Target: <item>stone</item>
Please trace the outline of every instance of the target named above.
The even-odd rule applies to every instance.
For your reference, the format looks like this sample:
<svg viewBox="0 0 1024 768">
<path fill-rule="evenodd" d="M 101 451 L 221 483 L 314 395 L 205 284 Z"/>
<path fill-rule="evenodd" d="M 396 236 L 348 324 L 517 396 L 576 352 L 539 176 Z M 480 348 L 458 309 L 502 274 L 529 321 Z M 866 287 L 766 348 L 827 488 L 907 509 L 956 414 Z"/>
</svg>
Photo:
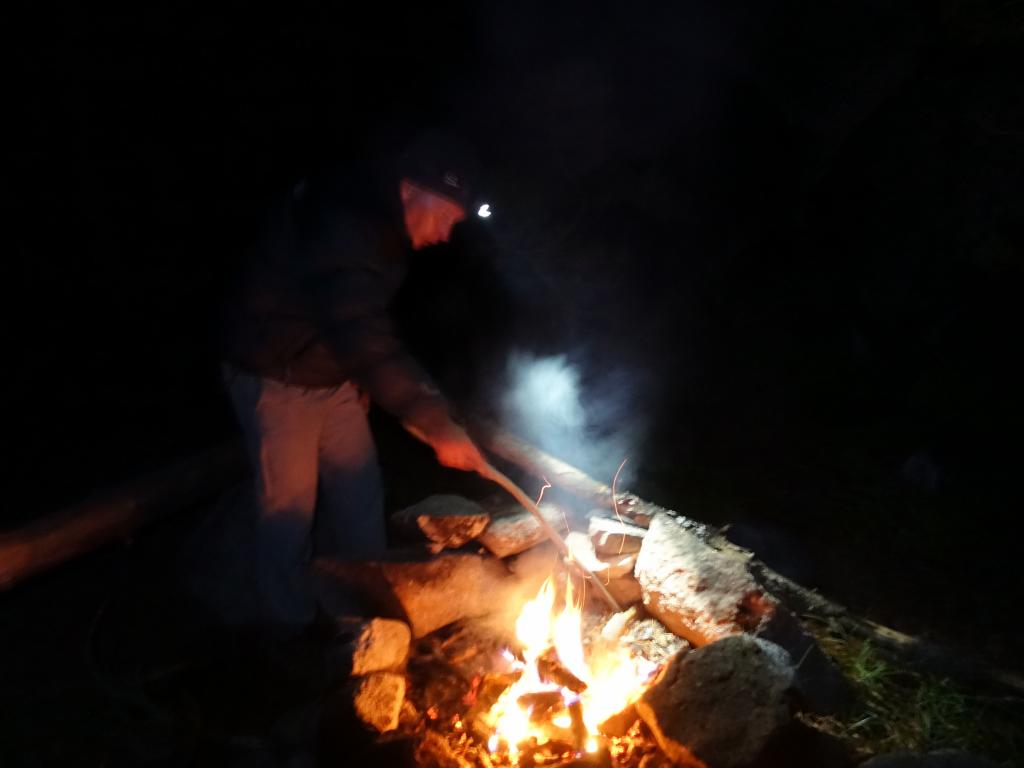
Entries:
<svg viewBox="0 0 1024 768">
<path fill-rule="evenodd" d="M 600 517 L 592 517 L 589 522 L 589 534 L 597 554 L 601 556 L 608 555 L 614 555 L 618 556 L 632 554 L 640 551 L 642 542 L 647 532 L 646 529 L 610 518 Z"/>
<path fill-rule="evenodd" d="M 658 513 L 652 519 L 643 541 L 634 571 L 643 593 L 643 602 L 648 611 L 670 629 L 697 647 L 758 627 L 779 604 L 763 591 L 748 572 L 745 562 L 719 552 L 679 525 L 668 514 Z"/>
<path fill-rule="evenodd" d="M 478 541 L 496 557 L 503 558 L 520 553 L 549 539 L 531 512 L 518 505 L 507 504 L 491 512 L 491 522 L 478 537 Z M 566 517 L 560 508 L 548 503 L 543 503 L 538 507 L 546 521 L 561 535 L 565 535 Z"/>
<path fill-rule="evenodd" d="M 473 764 L 453 750 L 446 739 L 439 733 L 428 729 L 423 734 L 417 746 L 415 753 L 415 765 L 421 768 L 472 768 Z"/>
<path fill-rule="evenodd" d="M 672 658 L 652 685 L 636 703 L 637 712 L 651 730 L 662 750 L 676 764 L 693 768 L 741 768 L 755 764 L 792 721 L 792 701 L 793 671 L 787 652 L 772 643 L 745 635 L 736 635 Z"/>
<path fill-rule="evenodd" d="M 996 764 L 986 759 L 956 750 L 938 750 L 924 754 L 904 752 L 879 755 L 872 758 L 861 764 L 859 768 L 996 768 Z"/>
<path fill-rule="evenodd" d="M 433 495 L 412 506 L 395 513 L 391 519 L 400 530 L 407 531 L 416 528 L 431 542 L 430 548 L 435 554 L 445 548 L 456 549 L 477 538 L 490 522 L 490 516 L 478 503 L 457 495 Z"/>
<path fill-rule="evenodd" d="M 345 641 L 350 654 L 349 669 L 350 675 L 359 676 L 380 671 L 393 671 L 403 668 L 408 657 L 411 635 L 410 627 L 403 621 L 382 618 L 364 619 L 346 617 L 335 620 L 338 631 L 338 639 Z"/>
<path fill-rule="evenodd" d="M 361 722 L 381 733 L 395 730 L 398 726 L 403 703 L 405 698 L 406 682 L 403 675 L 389 672 L 377 672 L 358 679 L 354 687 L 353 704 L 356 715 Z"/>
<path fill-rule="evenodd" d="M 632 575 L 636 560 L 635 554 L 609 556 L 605 559 L 600 559 L 595 552 L 592 540 L 588 534 L 572 531 L 565 538 L 565 542 L 574 558 L 591 572 L 595 576 L 605 581 Z"/>
</svg>

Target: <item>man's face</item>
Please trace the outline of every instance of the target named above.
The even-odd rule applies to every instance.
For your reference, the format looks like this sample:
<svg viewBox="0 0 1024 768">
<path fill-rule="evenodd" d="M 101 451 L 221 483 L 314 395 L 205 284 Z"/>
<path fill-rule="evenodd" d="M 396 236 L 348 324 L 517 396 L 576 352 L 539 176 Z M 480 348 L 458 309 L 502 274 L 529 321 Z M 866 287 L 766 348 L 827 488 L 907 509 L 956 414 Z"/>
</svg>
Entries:
<svg viewBox="0 0 1024 768">
<path fill-rule="evenodd" d="M 457 203 L 420 186 L 404 178 L 400 183 L 400 193 L 404 211 L 404 223 L 414 249 L 419 249 L 432 245 L 448 242 L 454 225 L 464 219 L 466 215 L 465 209 Z"/>
</svg>

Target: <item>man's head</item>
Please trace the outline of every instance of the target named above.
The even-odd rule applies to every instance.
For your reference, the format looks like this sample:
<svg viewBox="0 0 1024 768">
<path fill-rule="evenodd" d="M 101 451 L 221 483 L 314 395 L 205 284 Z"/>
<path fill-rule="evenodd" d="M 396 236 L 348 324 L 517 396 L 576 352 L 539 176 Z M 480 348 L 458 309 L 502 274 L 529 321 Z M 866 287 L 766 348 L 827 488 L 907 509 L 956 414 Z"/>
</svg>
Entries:
<svg viewBox="0 0 1024 768">
<path fill-rule="evenodd" d="M 422 134 L 409 146 L 399 159 L 398 166 L 399 187 L 405 227 L 415 249 L 448 241 L 454 225 L 465 218 L 470 196 L 469 184 L 476 171 L 475 158 L 466 145 L 447 133 L 432 132 Z"/>
<path fill-rule="evenodd" d="M 413 249 L 420 249 L 427 246 L 448 242 L 454 225 L 465 218 L 466 212 L 462 205 L 407 178 L 400 180 L 399 188 L 406 231 L 411 240 Z"/>
</svg>

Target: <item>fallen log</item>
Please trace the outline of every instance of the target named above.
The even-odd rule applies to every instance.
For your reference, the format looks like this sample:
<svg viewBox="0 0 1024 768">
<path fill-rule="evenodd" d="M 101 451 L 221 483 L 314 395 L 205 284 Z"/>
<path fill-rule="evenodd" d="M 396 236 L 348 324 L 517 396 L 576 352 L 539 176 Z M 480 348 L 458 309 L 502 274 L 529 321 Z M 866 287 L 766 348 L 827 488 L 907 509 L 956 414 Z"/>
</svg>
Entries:
<svg viewBox="0 0 1024 768">
<path fill-rule="evenodd" d="M 533 476 L 546 478 L 553 487 L 572 494 L 586 503 L 608 508 L 615 507 L 623 516 L 647 519 L 660 512 L 678 519 L 681 525 L 713 547 L 746 563 L 754 579 L 793 613 L 811 619 L 827 619 L 835 622 L 849 634 L 869 640 L 882 652 L 911 667 L 956 678 L 969 685 L 1005 693 L 1017 698 L 1024 696 L 1024 678 L 953 650 L 941 647 L 852 614 L 848 609 L 788 579 L 757 559 L 753 553 L 728 541 L 723 531 L 713 526 L 688 519 L 679 513 L 648 502 L 629 492 L 618 492 L 613 500 L 611 487 L 592 478 L 582 471 L 550 455 L 488 421 L 477 419 L 469 422 L 470 433 L 484 449 Z"/>
<path fill-rule="evenodd" d="M 124 485 L 99 497 L 42 518 L 15 531 L 0 534 L 0 590 L 8 589 L 35 575 L 117 539 L 129 536 L 136 528 L 167 515 L 195 505 L 215 495 L 244 476 L 246 469 L 246 458 L 240 441 L 231 441 Z"/>
</svg>

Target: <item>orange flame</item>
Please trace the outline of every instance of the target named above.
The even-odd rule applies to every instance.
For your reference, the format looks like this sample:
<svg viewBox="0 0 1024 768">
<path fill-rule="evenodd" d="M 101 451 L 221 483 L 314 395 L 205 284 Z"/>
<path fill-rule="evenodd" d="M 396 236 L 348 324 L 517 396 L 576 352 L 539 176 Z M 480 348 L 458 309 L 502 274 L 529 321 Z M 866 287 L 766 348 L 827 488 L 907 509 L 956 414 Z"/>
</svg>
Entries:
<svg viewBox="0 0 1024 768">
<path fill-rule="evenodd" d="M 567 583 L 561 611 L 555 612 L 557 592 L 554 580 L 548 577 L 536 597 L 525 604 L 515 624 L 516 634 L 522 650 L 522 662 L 508 653 L 513 668 L 523 670 L 520 678 L 502 694 L 484 718 L 493 731 L 487 746 L 491 753 L 504 752 L 513 765 L 517 765 L 521 748 L 533 739 L 540 745 L 552 740 L 552 728 L 568 732 L 574 724 L 568 706 L 578 700 L 586 733 L 583 748 L 587 751 L 596 751 L 599 744 L 599 724 L 632 704 L 643 693 L 655 670 L 655 665 L 634 655 L 622 645 L 597 643 L 587 657 L 582 641 L 582 601 L 575 602 L 571 578 Z M 588 687 L 578 695 L 554 682 L 542 678 L 537 662 L 540 657 L 553 648 L 560 663 Z M 563 703 L 547 723 L 532 719 L 530 709 L 520 705 L 519 699 L 527 693 L 559 692 Z"/>
</svg>

